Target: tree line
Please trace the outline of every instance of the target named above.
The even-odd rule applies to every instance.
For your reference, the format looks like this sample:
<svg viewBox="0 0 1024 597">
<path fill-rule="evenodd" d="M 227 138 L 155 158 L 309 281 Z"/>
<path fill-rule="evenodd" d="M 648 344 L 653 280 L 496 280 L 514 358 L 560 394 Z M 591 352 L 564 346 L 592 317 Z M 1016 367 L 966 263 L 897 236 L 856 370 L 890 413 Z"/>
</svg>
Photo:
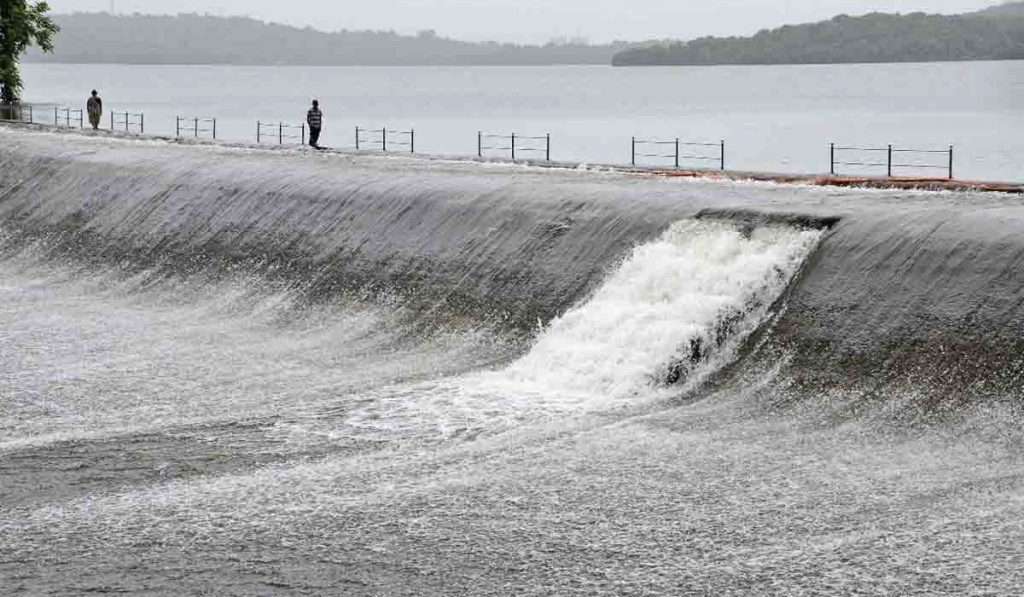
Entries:
<svg viewBox="0 0 1024 597">
<path fill-rule="evenodd" d="M 609 64 L 613 55 L 628 46 L 624 43 L 592 45 L 580 40 L 569 40 L 539 45 L 523 45 L 491 42 L 477 43 L 448 39 L 428 30 L 415 35 L 402 35 L 389 31 L 343 31 L 331 33 L 264 22 L 249 18 L 184 14 L 175 16 L 135 15 L 116 16 L 105 13 L 79 13 L 68 15 L 54 15 L 53 20 L 62 29 L 51 54 L 30 50 L 25 60 L 76 63 L 284 65 L 500 65 Z"/>
<path fill-rule="evenodd" d="M 678 41 L 654 43 L 624 50 L 613 57 L 613 64 L 620 66 L 669 65 L 782 64 L 870 63 L 1024 59 L 1024 2 L 1015 2 L 975 13 L 951 16 L 917 13 L 902 15 L 875 13 L 859 17 L 842 15 L 823 22 L 764 30 L 751 37 L 702 38 L 687 42 Z"/>
</svg>

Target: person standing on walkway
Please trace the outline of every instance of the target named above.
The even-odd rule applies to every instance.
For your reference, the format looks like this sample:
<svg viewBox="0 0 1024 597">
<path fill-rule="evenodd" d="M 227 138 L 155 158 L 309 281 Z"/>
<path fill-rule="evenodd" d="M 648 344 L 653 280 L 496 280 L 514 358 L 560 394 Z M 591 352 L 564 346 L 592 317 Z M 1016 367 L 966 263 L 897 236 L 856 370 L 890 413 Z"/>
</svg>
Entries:
<svg viewBox="0 0 1024 597">
<path fill-rule="evenodd" d="M 93 90 L 86 106 L 90 124 L 92 125 L 93 130 L 97 130 L 99 127 L 103 112 L 103 103 L 96 90 Z"/>
<path fill-rule="evenodd" d="M 318 100 L 313 100 L 312 107 L 307 114 L 307 123 L 310 130 L 309 145 L 320 150 L 319 142 L 322 126 L 323 114 L 319 108 L 319 104 Z"/>
</svg>

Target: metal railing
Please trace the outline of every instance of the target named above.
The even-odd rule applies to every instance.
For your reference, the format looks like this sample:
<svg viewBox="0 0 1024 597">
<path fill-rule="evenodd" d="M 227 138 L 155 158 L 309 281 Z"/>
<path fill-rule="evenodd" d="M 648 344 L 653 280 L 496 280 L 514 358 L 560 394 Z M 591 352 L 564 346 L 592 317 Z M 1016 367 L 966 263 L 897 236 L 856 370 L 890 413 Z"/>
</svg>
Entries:
<svg viewBox="0 0 1024 597">
<path fill-rule="evenodd" d="M 132 132 L 136 129 L 139 134 L 144 134 L 145 126 L 144 113 L 116 112 L 110 111 L 110 125 L 111 131 L 119 130 L 123 130 L 127 132 Z"/>
<path fill-rule="evenodd" d="M 842 146 L 830 143 L 830 175 L 838 175 L 837 166 L 847 166 L 867 168 L 885 168 L 887 177 L 893 177 L 896 169 L 927 170 L 942 170 L 951 181 L 954 177 L 954 146 L 950 145 L 948 149 L 936 150 L 896 148 L 891 144 L 883 148 Z M 943 156 L 942 164 L 936 163 L 935 156 Z"/>
<path fill-rule="evenodd" d="M 513 161 L 517 159 L 518 155 L 523 152 L 532 153 L 544 153 L 544 160 L 551 161 L 551 137 L 550 133 L 540 136 L 527 136 L 514 133 L 507 135 L 478 132 L 478 157 L 484 157 L 486 151 L 509 151 Z M 500 145 L 485 145 L 484 143 L 498 143 Z M 538 146 L 540 141 L 544 141 L 543 146 Z M 508 145 L 503 145 L 502 142 L 508 142 Z"/>
<path fill-rule="evenodd" d="M 715 162 L 720 170 L 725 170 L 725 140 L 715 143 L 682 141 L 678 138 L 669 140 L 631 138 L 631 166 L 637 166 L 637 158 L 668 159 L 673 160 L 673 166 L 678 169 L 683 161 Z M 719 151 L 713 155 L 707 152 L 711 148 L 715 148 Z"/>
<path fill-rule="evenodd" d="M 923 171 L 942 171 L 943 177 L 954 180 L 955 147 L 951 145 L 946 149 L 919 149 L 898 147 L 891 144 L 883 147 L 848 146 L 830 143 L 830 174 L 837 177 L 843 168 L 877 169 L 889 177 L 918 175 Z M 631 137 L 630 164 L 635 167 L 646 161 L 646 166 L 660 167 L 668 160 L 672 167 L 679 168 L 689 161 L 713 164 L 720 170 L 726 170 L 726 148 L 724 140 L 716 143 L 684 141 L 680 139 L 636 138 Z M 53 126 L 59 128 L 84 128 L 85 110 L 47 103 L 18 103 L 0 105 L 0 121 L 49 125 L 51 112 Z M 543 153 L 544 160 L 551 161 L 551 133 L 538 136 L 495 134 L 477 131 L 477 156 L 483 158 L 490 152 L 505 152 L 515 161 L 525 153 L 533 155 Z M 404 130 L 355 127 L 355 150 L 403 151 L 416 152 L 416 134 L 414 129 Z M 296 125 L 277 122 L 257 121 L 256 143 L 295 141 L 306 144 L 307 124 Z M 217 119 L 176 116 L 175 134 L 179 139 L 184 136 L 218 138 Z M 143 113 L 110 111 L 110 129 L 145 134 L 145 118 Z"/>
<path fill-rule="evenodd" d="M 290 141 L 297 140 L 303 145 L 305 145 L 306 139 L 306 127 L 305 123 L 297 125 L 286 124 L 282 122 L 274 123 L 268 123 L 257 120 L 257 144 L 261 144 L 265 139 L 269 139 L 272 143 L 275 139 L 278 144 L 283 144 L 286 140 Z"/>
<path fill-rule="evenodd" d="M 176 137 L 181 138 L 185 136 L 191 136 L 195 138 L 202 136 L 207 136 L 215 140 L 217 137 L 217 118 L 203 118 L 193 117 L 191 118 L 176 116 Z"/>
<path fill-rule="evenodd" d="M 67 107 L 54 106 L 54 127 L 73 128 L 76 123 L 79 129 L 84 128 L 84 111 L 81 109 L 74 109 Z"/>
<path fill-rule="evenodd" d="M 356 126 L 355 131 L 355 147 L 356 151 L 373 150 L 378 150 L 385 153 L 399 148 L 410 153 L 415 153 L 415 130 L 397 130 L 385 128 L 365 128 Z"/>
<path fill-rule="evenodd" d="M 11 104 L 0 104 L 0 120 L 33 124 L 35 121 L 35 112 L 32 104 L 16 103 Z"/>
</svg>

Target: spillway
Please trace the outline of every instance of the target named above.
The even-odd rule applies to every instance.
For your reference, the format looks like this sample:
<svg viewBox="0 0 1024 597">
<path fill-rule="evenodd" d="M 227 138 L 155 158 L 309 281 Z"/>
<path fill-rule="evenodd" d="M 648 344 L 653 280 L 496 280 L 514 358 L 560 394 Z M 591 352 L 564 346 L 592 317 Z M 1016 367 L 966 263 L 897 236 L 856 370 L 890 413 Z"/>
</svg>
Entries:
<svg viewBox="0 0 1024 597">
<path fill-rule="evenodd" d="M 167 143 L 0 128 L 0 585 L 19 593 L 460 595 L 555 594 L 1009 594 L 1021 584 L 1024 490 L 1020 428 L 1024 356 L 1024 205 L 1011 195 L 820 188 L 752 182 L 676 180 L 613 172 Z"/>
</svg>

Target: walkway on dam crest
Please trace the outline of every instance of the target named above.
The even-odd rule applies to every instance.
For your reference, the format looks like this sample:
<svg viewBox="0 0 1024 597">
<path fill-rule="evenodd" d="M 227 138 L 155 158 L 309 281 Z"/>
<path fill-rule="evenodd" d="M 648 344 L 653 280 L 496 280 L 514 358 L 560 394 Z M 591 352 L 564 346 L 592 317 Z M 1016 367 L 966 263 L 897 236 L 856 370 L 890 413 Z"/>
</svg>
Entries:
<svg viewBox="0 0 1024 597">
<path fill-rule="evenodd" d="M 378 151 L 358 151 L 339 149 L 326 149 L 318 151 L 301 146 L 279 145 L 258 145 L 205 139 L 187 139 L 156 135 L 148 135 L 102 130 L 97 131 L 62 129 L 59 134 L 87 136 L 99 136 L 129 140 L 157 140 L 176 144 L 233 147 L 272 152 L 293 151 L 297 154 L 311 152 L 341 155 L 378 156 L 399 156 L 405 159 L 440 160 L 505 164 L 517 164 L 544 168 L 567 169 L 592 168 L 606 171 L 678 178 L 689 178 L 767 182 L 781 184 L 911 190 L 992 192 L 1024 195 L 1024 183 L 985 181 L 974 181 L 929 177 L 882 177 L 817 174 L 792 174 L 704 169 L 681 169 L 650 166 L 622 166 L 624 165 L 523 159 L 512 160 L 508 159 L 459 155 L 403 154 L 383 154 Z M 45 125 L 7 122 L 0 122 L 0 128 L 54 132 L 53 128 Z"/>
</svg>

